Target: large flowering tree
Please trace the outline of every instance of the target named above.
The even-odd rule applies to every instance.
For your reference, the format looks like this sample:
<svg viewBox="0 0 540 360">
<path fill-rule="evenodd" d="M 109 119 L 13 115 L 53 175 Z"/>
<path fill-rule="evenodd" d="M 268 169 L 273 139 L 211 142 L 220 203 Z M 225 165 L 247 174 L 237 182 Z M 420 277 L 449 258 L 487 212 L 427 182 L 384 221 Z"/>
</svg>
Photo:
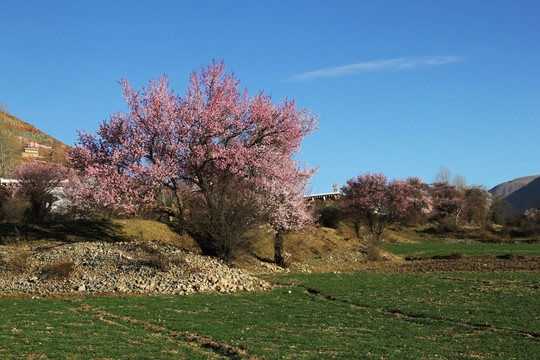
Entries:
<svg viewBox="0 0 540 360">
<path fill-rule="evenodd" d="M 307 180 L 295 167 L 281 165 L 291 161 L 299 149 L 302 139 L 316 128 L 316 119 L 305 109 L 297 109 L 295 102 L 286 99 L 274 104 L 271 97 L 261 92 L 251 97 L 246 90 L 239 90 L 239 80 L 234 74 L 225 72 L 225 63 L 214 61 L 197 72 L 192 73 L 187 93 L 182 98 L 170 90 L 166 74 L 137 91 L 125 80 L 121 80 L 128 109 L 127 113 L 113 114 L 108 121 L 102 123 L 95 135 L 84 132 L 79 135 L 79 143 L 71 154 L 72 163 L 87 176 L 98 180 L 99 186 L 95 193 L 99 202 L 121 206 L 125 211 L 135 212 L 140 205 L 152 202 L 166 189 L 173 199 L 167 210 L 176 216 L 189 231 L 191 213 L 188 204 L 195 198 L 197 203 L 203 205 L 212 231 L 204 234 L 198 226 L 199 238 L 204 240 L 204 250 L 226 258 L 231 254 L 227 245 L 216 247 L 212 245 L 221 242 L 220 238 L 232 236 L 223 232 L 232 230 L 235 226 L 224 226 L 227 211 L 238 197 L 229 195 L 243 189 L 252 196 L 262 194 L 263 188 L 267 198 L 272 188 L 265 185 L 268 179 L 282 184 Z"/>
</svg>

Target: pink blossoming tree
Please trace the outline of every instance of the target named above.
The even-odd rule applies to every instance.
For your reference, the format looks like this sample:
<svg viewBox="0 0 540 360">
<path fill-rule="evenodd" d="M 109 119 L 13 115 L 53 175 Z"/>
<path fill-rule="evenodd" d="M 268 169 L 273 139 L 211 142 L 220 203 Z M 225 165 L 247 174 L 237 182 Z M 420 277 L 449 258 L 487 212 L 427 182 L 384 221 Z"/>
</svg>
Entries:
<svg viewBox="0 0 540 360">
<path fill-rule="evenodd" d="M 27 200 L 30 204 L 30 208 L 26 217 L 31 221 L 42 220 L 47 217 L 51 210 L 54 202 L 58 200 L 57 194 L 55 192 L 61 185 L 63 181 L 68 180 L 72 175 L 70 169 L 60 164 L 53 164 L 31 161 L 17 166 L 12 170 L 11 177 L 19 181 L 13 188 L 12 196 Z"/>
<path fill-rule="evenodd" d="M 274 260 L 277 265 L 284 266 L 288 265 L 287 256 L 285 252 L 285 235 L 291 231 L 297 230 L 313 224 L 313 214 L 308 205 L 304 197 L 306 193 L 307 180 L 313 174 L 314 170 L 304 169 L 299 169 L 293 161 L 283 162 L 281 167 L 288 169 L 287 173 L 289 174 L 287 178 L 268 178 L 264 180 L 262 191 L 264 195 L 262 208 L 266 210 L 269 219 L 269 223 L 274 232 Z"/>
<path fill-rule="evenodd" d="M 444 220 L 451 219 L 454 226 L 458 226 L 460 215 L 466 204 L 463 192 L 457 189 L 457 187 L 446 182 L 436 182 L 430 185 L 429 191 L 433 208 L 433 217 L 438 220 L 444 222 Z"/>
<path fill-rule="evenodd" d="M 353 222 L 357 236 L 360 236 L 360 228 L 362 224 L 366 224 L 373 238 L 375 245 L 379 245 L 380 239 L 385 229 L 392 224 L 412 217 L 413 213 L 420 212 L 427 206 L 427 201 L 423 200 L 422 192 L 423 184 L 420 179 L 396 180 L 388 181 L 386 176 L 380 173 L 374 174 L 367 173 L 356 178 L 350 179 L 342 189 L 344 195 L 343 204 L 345 216 Z"/>
<path fill-rule="evenodd" d="M 99 186 L 95 193 L 100 202 L 122 207 L 126 212 L 136 212 L 140 205 L 154 202 L 159 194 L 168 191 L 173 200 L 165 210 L 176 217 L 186 230 L 195 232 L 205 251 L 227 259 L 231 254 L 231 247 L 222 240 L 242 236 L 243 226 L 232 226 L 247 219 L 237 219 L 235 224 L 230 224 L 227 211 L 254 196 L 271 197 L 271 187 L 266 186 L 267 178 L 283 184 L 306 180 L 296 168 L 281 165 L 292 160 L 299 149 L 302 139 L 316 128 L 316 119 L 305 109 L 297 109 L 294 101 L 283 100 L 274 105 L 271 98 L 262 92 L 250 97 L 247 90 L 239 91 L 239 79 L 233 73 L 225 73 L 225 63 L 214 61 L 197 72 L 192 73 L 187 93 L 182 98 L 170 90 L 166 74 L 152 81 L 140 91 L 134 90 L 126 80 L 121 80 L 128 109 L 127 113 L 117 113 L 101 124 L 95 136 L 84 132 L 79 135 L 79 144 L 71 153 L 72 163 L 88 177 L 96 179 Z M 193 202 L 203 206 L 210 231 L 206 232 L 191 222 L 195 210 L 188 207 Z M 230 195 L 246 189 L 242 197 Z M 264 212 L 263 208 L 250 213 Z M 253 203 L 266 203 L 255 199 Z M 241 203 L 233 204 L 236 198 Z M 225 232 L 237 231 L 233 234 Z"/>
</svg>

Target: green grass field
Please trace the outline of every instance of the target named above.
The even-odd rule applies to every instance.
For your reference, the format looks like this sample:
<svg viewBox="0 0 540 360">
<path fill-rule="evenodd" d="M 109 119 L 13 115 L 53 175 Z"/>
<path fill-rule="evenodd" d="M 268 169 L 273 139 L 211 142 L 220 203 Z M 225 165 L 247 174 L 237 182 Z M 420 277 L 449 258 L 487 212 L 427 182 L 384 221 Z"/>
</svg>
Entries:
<svg viewBox="0 0 540 360">
<path fill-rule="evenodd" d="M 0 299 L 0 359 L 200 359 L 214 358 L 309 359 L 496 359 L 531 359 L 540 357 L 540 278 L 537 273 L 449 274 L 365 274 L 328 274 L 282 275 L 271 278 L 283 285 L 263 293 L 224 295 L 199 294 L 192 296 L 111 296 L 56 299 Z"/>
</svg>

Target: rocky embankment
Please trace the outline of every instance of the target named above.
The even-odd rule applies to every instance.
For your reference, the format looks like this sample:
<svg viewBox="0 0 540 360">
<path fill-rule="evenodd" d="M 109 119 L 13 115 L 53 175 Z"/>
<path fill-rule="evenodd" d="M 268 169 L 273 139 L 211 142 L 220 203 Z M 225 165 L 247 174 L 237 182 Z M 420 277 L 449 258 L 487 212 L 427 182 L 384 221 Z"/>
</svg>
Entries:
<svg viewBox="0 0 540 360">
<path fill-rule="evenodd" d="M 194 254 L 160 242 L 142 242 L 106 243 L 87 242 L 69 244 L 59 243 L 42 246 L 0 246 L 0 296 L 21 295 L 84 294 L 96 293 L 187 294 L 198 292 L 212 292 L 227 293 L 239 291 L 259 291 L 269 288 L 269 284 L 238 269 L 231 268 L 215 258 Z"/>
</svg>

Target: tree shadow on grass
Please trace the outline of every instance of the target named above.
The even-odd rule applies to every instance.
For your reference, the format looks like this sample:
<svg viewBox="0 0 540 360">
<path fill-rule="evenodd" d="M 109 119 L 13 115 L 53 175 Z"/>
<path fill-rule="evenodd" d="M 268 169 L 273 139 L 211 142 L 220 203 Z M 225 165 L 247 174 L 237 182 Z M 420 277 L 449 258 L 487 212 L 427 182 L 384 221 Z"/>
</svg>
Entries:
<svg viewBox="0 0 540 360">
<path fill-rule="evenodd" d="M 35 223 L 0 223 L 0 245 L 15 245 L 26 242 L 37 241 L 58 241 L 68 243 L 87 241 L 116 242 L 133 240 L 128 238 L 123 234 L 121 225 L 108 220 L 73 220 L 71 221 L 55 221 Z"/>
</svg>

